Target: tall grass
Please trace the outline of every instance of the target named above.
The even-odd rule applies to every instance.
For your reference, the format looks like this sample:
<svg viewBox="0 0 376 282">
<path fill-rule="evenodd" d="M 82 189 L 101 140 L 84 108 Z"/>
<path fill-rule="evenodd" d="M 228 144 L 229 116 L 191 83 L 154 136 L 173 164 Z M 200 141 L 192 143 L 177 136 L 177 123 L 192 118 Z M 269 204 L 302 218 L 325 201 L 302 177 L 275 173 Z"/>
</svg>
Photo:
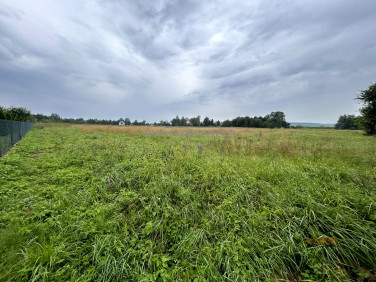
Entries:
<svg viewBox="0 0 376 282">
<path fill-rule="evenodd" d="M 112 281 L 137 280 L 220 280 L 285 281 L 289 280 L 338 281 L 375 279 L 376 261 L 376 208 L 376 152 L 375 139 L 363 136 L 360 132 L 344 132 L 326 129 L 316 130 L 226 129 L 218 128 L 208 129 L 144 127 L 86 126 L 37 126 L 5 157 L 0 159 L 0 280 L 89 280 Z M 336 239 L 336 244 L 307 244 L 307 235 L 311 238 L 327 236 Z"/>
</svg>

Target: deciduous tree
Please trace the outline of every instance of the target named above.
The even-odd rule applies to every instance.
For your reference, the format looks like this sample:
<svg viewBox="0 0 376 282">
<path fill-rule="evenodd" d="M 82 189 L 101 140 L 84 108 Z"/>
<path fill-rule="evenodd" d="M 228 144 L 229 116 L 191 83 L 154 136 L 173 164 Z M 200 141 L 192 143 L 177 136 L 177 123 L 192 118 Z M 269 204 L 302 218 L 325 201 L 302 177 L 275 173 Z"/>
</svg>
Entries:
<svg viewBox="0 0 376 282">
<path fill-rule="evenodd" d="M 361 127 L 363 128 L 368 135 L 375 135 L 376 133 L 376 83 L 372 83 L 366 90 L 362 90 L 358 95 L 356 99 L 360 100 L 362 103 L 364 107 L 360 109 L 362 116 L 360 120 Z"/>
<path fill-rule="evenodd" d="M 338 120 L 336 124 L 335 123 L 335 128 L 338 129 L 357 129 L 357 126 L 355 122 L 356 117 L 353 115 L 341 115 Z"/>
</svg>

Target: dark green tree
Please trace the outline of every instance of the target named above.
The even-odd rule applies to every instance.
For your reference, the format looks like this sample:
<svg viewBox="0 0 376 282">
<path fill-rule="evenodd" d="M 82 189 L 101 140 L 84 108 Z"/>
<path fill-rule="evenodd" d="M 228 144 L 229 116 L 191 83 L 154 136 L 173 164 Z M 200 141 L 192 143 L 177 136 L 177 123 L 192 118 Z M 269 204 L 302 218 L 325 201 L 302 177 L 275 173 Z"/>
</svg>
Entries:
<svg viewBox="0 0 376 282">
<path fill-rule="evenodd" d="M 6 110 L 13 120 L 20 121 L 34 121 L 34 117 L 32 115 L 29 110 L 23 107 L 11 107 Z"/>
<path fill-rule="evenodd" d="M 6 112 L 4 108 L 0 106 L 0 119 L 1 119 L 5 120 L 6 118 Z"/>
<path fill-rule="evenodd" d="M 282 128 L 287 128 L 291 125 L 285 121 L 285 115 L 284 113 L 280 111 L 275 111 L 277 112 L 273 112 L 270 114 L 265 116 L 266 122 L 266 127 L 271 128 L 279 128 L 284 127 Z"/>
<path fill-rule="evenodd" d="M 222 122 L 221 126 L 224 127 L 231 127 L 232 125 L 231 121 L 230 120 L 226 120 Z"/>
<path fill-rule="evenodd" d="M 357 129 L 357 126 L 355 122 L 356 118 L 354 115 L 341 115 L 338 120 L 336 124 L 335 123 L 335 128 L 338 129 Z"/>
<path fill-rule="evenodd" d="M 174 126 L 179 126 L 180 124 L 180 120 L 179 116 L 177 116 L 171 120 L 171 125 Z"/>
<path fill-rule="evenodd" d="M 194 126 L 200 126 L 200 118 L 202 117 L 198 116 L 197 117 L 191 118 L 190 121 L 191 125 Z"/>
<path fill-rule="evenodd" d="M 171 125 L 166 119 L 164 122 L 162 119 L 158 125 L 163 126 L 170 126 Z"/>
<path fill-rule="evenodd" d="M 98 123 L 97 119 L 89 118 L 87 121 L 88 124 L 97 124 Z"/>
<path fill-rule="evenodd" d="M 360 117 L 359 122 L 361 126 L 365 131 L 368 135 L 375 135 L 376 133 L 376 83 L 372 83 L 368 88 L 369 89 L 363 90 L 361 91 L 356 98 L 357 99 L 361 101 L 364 107 L 360 109 L 361 115 L 362 113 L 361 119 Z"/>
<path fill-rule="evenodd" d="M 77 118 L 74 123 L 80 124 L 84 124 L 85 122 L 86 121 L 82 118 Z"/>
<path fill-rule="evenodd" d="M 209 117 L 205 117 L 203 121 L 203 126 L 210 126 L 210 121 Z"/>
<path fill-rule="evenodd" d="M 49 117 L 45 115 L 37 113 L 38 114 L 35 114 L 33 115 L 37 122 L 39 122 L 48 121 Z"/>
<path fill-rule="evenodd" d="M 179 122 L 179 126 L 187 126 L 188 120 L 187 122 L 187 117 L 186 119 L 183 115 Z"/>
<path fill-rule="evenodd" d="M 49 118 L 50 121 L 55 122 L 61 122 L 62 120 L 62 119 L 58 114 L 54 113 L 52 113 Z"/>
</svg>

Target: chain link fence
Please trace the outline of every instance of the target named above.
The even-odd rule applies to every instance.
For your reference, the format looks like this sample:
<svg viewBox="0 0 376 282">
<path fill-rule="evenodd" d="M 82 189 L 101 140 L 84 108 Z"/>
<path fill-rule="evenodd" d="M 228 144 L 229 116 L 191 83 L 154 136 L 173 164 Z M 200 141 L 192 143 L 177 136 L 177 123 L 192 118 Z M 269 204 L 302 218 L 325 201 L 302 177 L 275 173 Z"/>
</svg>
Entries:
<svg viewBox="0 0 376 282">
<path fill-rule="evenodd" d="M 0 118 L 0 156 L 4 154 L 6 152 L 20 140 L 28 131 L 32 129 L 34 123 L 30 122 L 23 122 L 8 120 L 1 120 Z"/>
</svg>

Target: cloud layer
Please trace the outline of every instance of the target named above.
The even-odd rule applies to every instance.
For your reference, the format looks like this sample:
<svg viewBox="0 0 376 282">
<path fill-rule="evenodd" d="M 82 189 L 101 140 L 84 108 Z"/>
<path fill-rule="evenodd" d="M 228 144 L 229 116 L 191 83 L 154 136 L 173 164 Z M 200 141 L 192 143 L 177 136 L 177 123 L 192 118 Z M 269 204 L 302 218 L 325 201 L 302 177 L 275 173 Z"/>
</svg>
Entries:
<svg viewBox="0 0 376 282">
<path fill-rule="evenodd" d="M 356 1 L 198 1 L 181 0 L 137 1 L 105 0 L 80 1 L 74 0 L 58 1 L 36 0 L 31 2 L 19 0 L 0 0 L 0 105 L 26 106 L 33 111 L 47 114 L 54 112 L 66 117 L 127 118 L 152 121 L 171 118 L 176 114 L 190 116 L 200 115 L 220 119 L 233 118 L 239 115 L 263 115 L 276 110 L 285 111 L 288 121 L 335 122 L 340 114 L 355 114 L 359 106 L 354 99 L 357 92 L 376 80 L 376 2 L 372 0 Z"/>
</svg>

